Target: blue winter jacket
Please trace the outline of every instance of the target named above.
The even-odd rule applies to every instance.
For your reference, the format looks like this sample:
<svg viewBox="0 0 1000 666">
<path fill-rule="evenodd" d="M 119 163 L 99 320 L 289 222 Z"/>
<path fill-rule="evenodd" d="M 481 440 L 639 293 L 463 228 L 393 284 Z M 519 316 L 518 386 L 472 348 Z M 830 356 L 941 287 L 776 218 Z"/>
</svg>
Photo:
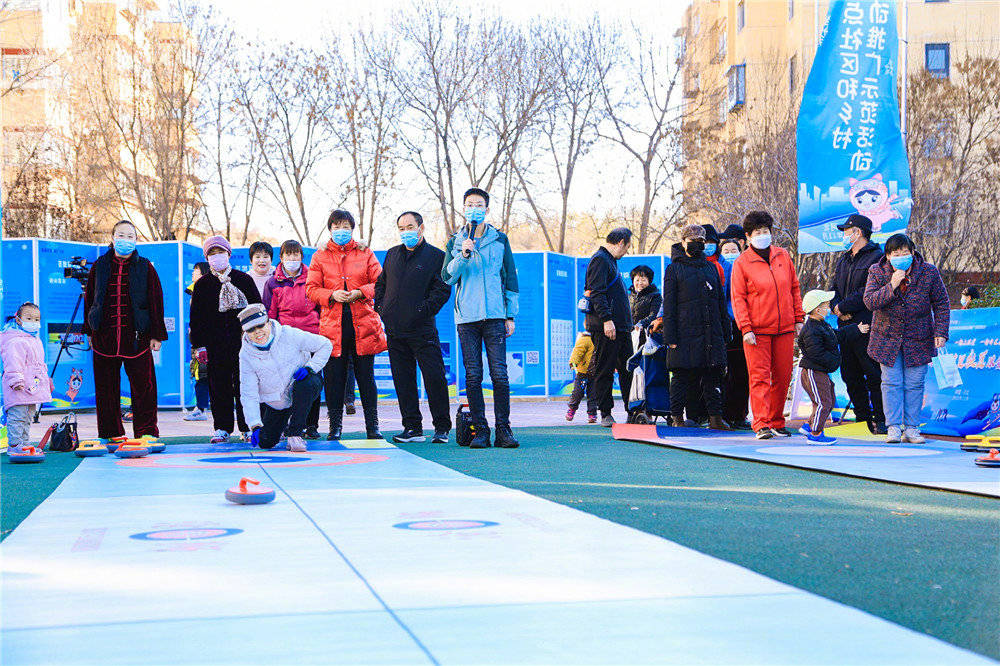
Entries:
<svg viewBox="0 0 1000 666">
<path fill-rule="evenodd" d="M 455 304 L 455 323 L 469 323 L 492 319 L 514 319 L 518 312 L 519 288 L 513 254 L 507 236 L 488 224 L 483 236 L 475 240 L 477 249 L 468 259 L 462 254 L 461 245 L 468 236 L 467 229 L 462 229 L 449 239 L 446 250 L 446 258 L 441 275 L 443 281 L 450 285 L 456 285 Z"/>
</svg>

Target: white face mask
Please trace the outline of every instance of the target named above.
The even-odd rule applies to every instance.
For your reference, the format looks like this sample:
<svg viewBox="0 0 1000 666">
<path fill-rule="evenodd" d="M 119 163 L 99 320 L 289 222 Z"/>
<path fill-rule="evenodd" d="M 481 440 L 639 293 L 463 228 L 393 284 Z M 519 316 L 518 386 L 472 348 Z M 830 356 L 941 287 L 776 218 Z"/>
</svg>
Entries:
<svg viewBox="0 0 1000 666">
<path fill-rule="evenodd" d="M 750 238 L 750 243 L 754 248 L 762 250 L 768 248 L 771 244 L 772 237 L 770 233 L 762 234 L 756 235 Z"/>
<path fill-rule="evenodd" d="M 960 300 L 962 307 L 967 307 L 971 301 L 971 298 L 967 296 L 961 296 Z"/>
<path fill-rule="evenodd" d="M 293 275 L 297 274 L 300 269 L 301 265 L 301 260 L 282 260 L 282 264 L 286 275 Z"/>
</svg>

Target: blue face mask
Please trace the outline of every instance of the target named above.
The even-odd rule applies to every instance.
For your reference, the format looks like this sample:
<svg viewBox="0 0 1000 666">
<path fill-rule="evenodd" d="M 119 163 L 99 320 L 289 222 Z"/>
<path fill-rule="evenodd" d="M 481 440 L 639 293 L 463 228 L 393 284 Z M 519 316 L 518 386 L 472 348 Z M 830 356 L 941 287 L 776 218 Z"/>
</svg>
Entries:
<svg viewBox="0 0 1000 666">
<path fill-rule="evenodd" d="M 736 253 L 723 253 L 721 256 L 722 260 L 728 264 L 733 264 L 740 255 L 737 251 Z"/>
<path fill-rule="evenodd" d="M 911 267 L 913 259 L 913 254 L 908 255 L 892 257 L 889 260 L 894 269 L 905 271 Z"/>
<path fill-rule="evenodd" d="M 465 215 L 466 220 L 471 224 L 482 224 L 485 220 L 485 208 L 477 208 L 466 208 Z"/>
<path fill-rule="evenodd" d="M 404 245 L 408 248 L 412 249 L 419 243 L 420 239 L 419 233 L 414 230 L 406 230 L 400 232 L 400 237 Z"/>
<path fill-rule="evenodd" d="M 331 240 L 338 245 L 343 246 L 349 243 L 352 238 L 352 230 L 346 229 L 335 229 L 331 231 Z"/>
<path fill-rule="evenodd" d="M 704 248 L 704 254 L 707 256 L 711 256 L 715 254 L 717 247 L 717 243 L 706 242 Z"/>
<path fill-rule="evenodd" d="M 130 254 L 135 250 L 136 242 L 130 239 L 113 239 L 113 246 L 116 253 L 121 256 L 126 256 Z"/>
<path fill-rule="evenodd" d="M 852 248 L 856 239 L 849 236 L 845 236 L 842 241 L 842 246 L 843 244 L 844 249 L 848 249 L 848 250 Z"/>
</svg>

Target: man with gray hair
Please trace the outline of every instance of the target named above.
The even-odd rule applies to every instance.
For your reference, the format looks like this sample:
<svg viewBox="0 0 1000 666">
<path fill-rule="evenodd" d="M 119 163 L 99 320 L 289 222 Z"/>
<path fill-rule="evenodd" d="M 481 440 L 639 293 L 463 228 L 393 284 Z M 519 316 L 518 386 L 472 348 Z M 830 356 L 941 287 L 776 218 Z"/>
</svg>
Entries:
<svg viewBox="0 0 1000 666">
<path fill-rule="evenodd" d="M 632 327 L 630 304 L 617 263 L 630 249 L 632 231 L 623 227 L 612 230 L 591 258 L 586 271 L 584 291 L 589 300 L 589 310 L 586 314 L 585 328 L 590 333 L 594 344 L 593 369 L 593 379 L 588 388 L 588 400 L 595 400 L 602 414 L 601 426 L 610 427 L 615 423 L 612 413 L 613 405 L 612 388 L 615 370 L 617 369 L 623 402 L 627 412 L 629 391 L 631 386 L 631 375 L 626 366 L 633 352 L 630 334 Z"/>
</svg>

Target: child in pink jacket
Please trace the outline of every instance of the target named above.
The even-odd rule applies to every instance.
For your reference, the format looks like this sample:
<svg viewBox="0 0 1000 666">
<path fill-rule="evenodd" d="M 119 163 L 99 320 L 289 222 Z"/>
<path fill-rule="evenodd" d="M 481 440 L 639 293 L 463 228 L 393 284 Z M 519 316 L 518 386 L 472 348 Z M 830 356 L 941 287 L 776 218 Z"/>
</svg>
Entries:
<svg viewBox="0 0 1000 666">
<path fill-rule="evenodd" d="M 42 404 L 51 401 L 52 382 L 48 375 L 42 343 L 37 334 L 40 329 L 40 311 L 37 305 L 27 302 L 19 307 L 13 321 L 0 332 L 0 354 L 3 364 L 2 380 L 4 408 L 6 412 L 8 432 L 8 452 L 17 451 L 29 444 L 30 426 L 36 411 Z"/>
</svg>

